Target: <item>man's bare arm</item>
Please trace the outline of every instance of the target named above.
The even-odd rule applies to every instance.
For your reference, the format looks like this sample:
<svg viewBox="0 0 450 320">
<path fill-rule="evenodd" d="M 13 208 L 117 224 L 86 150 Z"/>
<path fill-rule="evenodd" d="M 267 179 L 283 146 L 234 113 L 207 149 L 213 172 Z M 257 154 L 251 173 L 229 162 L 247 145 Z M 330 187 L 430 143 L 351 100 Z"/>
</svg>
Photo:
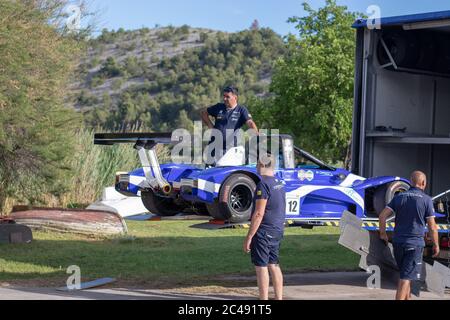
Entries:
<svg viewBox="0 0 450 320">
<path fill-rule="evenodd" d="M 260 226 L 262 221 L 265 214 L 265 209 L 267 204 L 267 200 L 265 199 L 261 199 L 263 200 L 257 200 L 256 203 L 256 207 L 254 215 L 252 216 L 251 225 L 248 233 L 248 237 L 253 238 Z"/>
<path fill-rule="evenodd" d="M 380 213 L 379 218 L 379 226 L 380 238 L 385 241 L 388 241 L 388 239 L 386 231 L 386 224 L 387 220 L 393 213 L 393 211 L 389 208 L 387 207 Z"/>
<path fill-rule="evenodd" d="M 208 126 L 209 129 L 211 129 L 215 126 L 214 125 L 211 120 L 208 113 L 207 109 L 203 109 L 201 112 L 201 117 L 204 124 Z"/>
<path fill-rule="evenodd" d="M 255 132 L 259 133 L 258 127 L 257 127 L 256 123 L 252 120 L 248 120 L 247 123 L 246 123 L 249 128 L 255 130 Z"/>
<path fill-rule="evenodd" d="M 438 228 L 434 217 L 429 217 L 427 220 L 429 232 L 431 233 L 433 244 L 433 256 L 434 258 L 438 257 L 438 256 L 440 252 L 439 243 L 439 239 Z"/>
<path fill-rule="evenodd" d="M 256 207 L 255 212 L 252 217 L 250 229 L 249 228 L 248 234 L 244 242 L 244 252 L 250 252 L 250 247 L 252 240 L 259 228 L 262 222 L 263 218 L 265 214 L 265 210 L 267 203 L 267 199 L 263 199 L 261 200 L 257 200 L 256 203 Z"/>
</svg>

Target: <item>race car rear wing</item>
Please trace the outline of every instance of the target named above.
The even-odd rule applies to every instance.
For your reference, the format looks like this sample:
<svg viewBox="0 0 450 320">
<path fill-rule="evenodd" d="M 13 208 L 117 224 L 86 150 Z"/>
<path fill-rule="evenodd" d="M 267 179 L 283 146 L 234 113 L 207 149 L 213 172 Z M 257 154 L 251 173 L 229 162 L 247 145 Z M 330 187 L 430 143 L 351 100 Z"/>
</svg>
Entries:
<svg viewBox="0 0 450 320">
<path fill-rule="evenodd" d="M 94 144 L 110 146 L 117 144 L 122 144 L 127 143 L 134 144 L 134 148 L 138 151 L 139 156 L 144 172 L 148 186 L 155 191 L 162 191 L 165 195 L 169 195 L 172 191 L 172 187 L 164 177 L 163 177 L 155 149 L 158 144 L 174 144 L 180 141 L 180 137 L 176 136 L 171 133 L 99 133 L 94 135 Z"/>
<path fill-rule="evenodd" d="M 99 133 L 94 135 L 94 144 L 99 145 L 111 145 L 125 143 L 134 143 L 139 145 L 144 146 L 148 143 L 148 147 L 152 144 L 172 144 L 179 141 L 179 137 L 175 136 L 173 137 L 172 133 Z"/>
</svg>

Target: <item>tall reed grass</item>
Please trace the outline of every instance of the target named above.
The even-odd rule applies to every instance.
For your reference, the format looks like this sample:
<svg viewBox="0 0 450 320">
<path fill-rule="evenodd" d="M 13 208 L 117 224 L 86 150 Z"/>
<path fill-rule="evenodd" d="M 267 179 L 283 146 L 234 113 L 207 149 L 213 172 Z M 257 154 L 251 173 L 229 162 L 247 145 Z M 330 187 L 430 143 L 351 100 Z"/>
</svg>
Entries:
<svg viewBox="0 0 450 320">
<path fill-rule="evenodd" d="M 116 172 L 121 171 L 127 172 L 140 167 L 141 165 L 136 151 L 131 144 L 124 144 L 112 146 L 104 146 L 94 145 L 94 132 L 104 131 L 83 128 L 74 133 L 76 141 L 72 155 L 66 162 L 72 173 L 67 180 L 60 183 L 65 192 L 58 196 L 50 194 L 42 195 L 41 199 L 38 204 L 47 207 L 62 207 L 77 208 L 84 207 L 98 200 L 102 193 L 105 187 L 114 186 L 115 176 Z M 18 199 L 8 198 L 6 204 L 6 212 L 10 212 L 14 205 L 26 205 L 30 204 L 30 199 Z M 162 146 L 158 146 L 157 151 L 160 162 L 163 163 L 170 160 L 170 154 L 168 148 Z"/>
</svg>

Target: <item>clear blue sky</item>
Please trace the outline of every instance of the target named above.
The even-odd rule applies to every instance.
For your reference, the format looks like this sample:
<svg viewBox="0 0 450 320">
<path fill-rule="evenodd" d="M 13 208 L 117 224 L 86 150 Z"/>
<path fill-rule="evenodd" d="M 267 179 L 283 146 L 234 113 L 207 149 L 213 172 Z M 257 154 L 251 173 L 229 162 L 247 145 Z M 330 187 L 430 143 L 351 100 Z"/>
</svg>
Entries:
<svg viewBox="0 0 450 320">
<path fill-rule="evenodd" d="M 249 28 L 253 20 L 257 19 L 262 27 L 270 27 L 283 36 L 290 32 L 295 33 L 294 27 L 286 22 L 289 17 L 305 15 L 300 4 L 306 0 L 228 0 L 224 1 L 208 0 L 91 0 L 93 8 L 100 10 L 99 28 L 117 29 L 121 27 L 128 29 L 137 29 L 144 26 L 152 28 L 157 24 L 164 26 L 171 24 L 175 26 L 186 24 L 195 27 L 200 27 L 232 32 Z M 450 10 L 450 0 L 337 0 L 338 4 L 345 5 L 351 10 L 366 13 L 367 7 L 374 4 L 379 6 L 383 17 L 424 12 Z M 307 0 L 315 9 L 324 4 L 324 0 Z"/>
</svg>

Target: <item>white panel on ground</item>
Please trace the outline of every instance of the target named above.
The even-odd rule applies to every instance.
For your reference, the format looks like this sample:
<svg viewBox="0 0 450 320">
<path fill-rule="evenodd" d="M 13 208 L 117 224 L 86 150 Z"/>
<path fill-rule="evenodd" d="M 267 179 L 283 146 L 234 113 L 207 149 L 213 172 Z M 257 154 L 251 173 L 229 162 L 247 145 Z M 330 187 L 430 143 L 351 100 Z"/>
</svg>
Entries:
<svg viewBox="0 0 450 320">
<path fill-rule="evenodd" d="M 121 216 L 125 218 L 126 217 L 135 216 L 145 214 L 149 214 L 149 211 L 145 207 L 142 202 L 140 197 L 128 197 L 121 194 L 116 191 L 113 186 L 105 189 L 103 193 L 102 199 L 90 205 L 87 209 L 90 210 L 99 210 L 113 212 L 117 213 Z"/>
<path fill-rule="evenodd" d="M 101 200 L 104 201 L 116 200 L 120 200 L 128 198 L 128 197 L 116 191 L 117 190 L 113 187 L 107 187 L 109 188 L 105 188 L 102 194 L 102 196 Z"/>
<path fill-rule="evenodd" d="M 71 291 L 84 290 L 98 287 L 115 282 L 116 282 L 116 279 L 112 278 L 101 278 L 103 279 L 98 279 L 93 281 L 81 283 L 79 289 L 70 289 L 67 287 L 62 287 L 55 290 L 59 291 L 66 291 L 70 292 Z"/>
</svg>

